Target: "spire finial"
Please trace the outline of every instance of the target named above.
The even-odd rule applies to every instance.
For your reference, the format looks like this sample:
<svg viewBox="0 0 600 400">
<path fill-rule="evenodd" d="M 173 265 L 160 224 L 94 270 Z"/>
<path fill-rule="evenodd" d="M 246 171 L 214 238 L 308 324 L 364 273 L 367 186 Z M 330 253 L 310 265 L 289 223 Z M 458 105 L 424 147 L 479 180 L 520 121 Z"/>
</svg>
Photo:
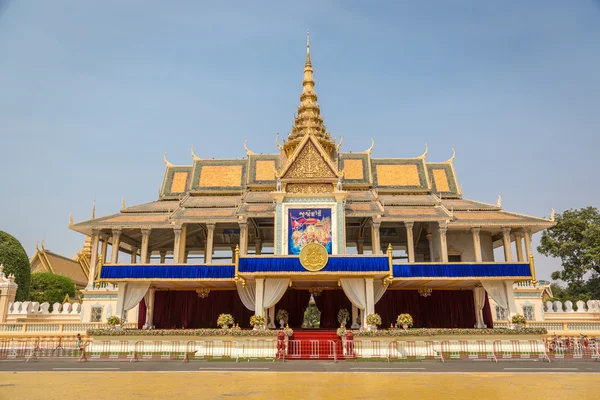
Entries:
<svg viewBox="0 0 600 400">
<path fill-rule="evenodd" d="M 91 219 L 95 219 L 96 202 L 96 201 L 97 200 L 94 200 L 93 205 L 91 217 Z"/>
<path fill-rule="evenodd" d="M 307 45 L 306 43 L 307 51 L 307 56 L 311 55 L 310 54 L 310 33 L 311 32 L 307 31 Z"/>
</svg>

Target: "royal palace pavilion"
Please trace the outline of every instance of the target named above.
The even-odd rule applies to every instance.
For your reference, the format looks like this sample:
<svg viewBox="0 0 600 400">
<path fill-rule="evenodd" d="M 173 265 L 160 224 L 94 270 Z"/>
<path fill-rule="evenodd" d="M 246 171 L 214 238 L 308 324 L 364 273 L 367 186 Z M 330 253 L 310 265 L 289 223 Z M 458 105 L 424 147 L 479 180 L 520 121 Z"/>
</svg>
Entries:
<svg viewBox="0 0 600 400">
<path fill-rule="evenodd" d="M 353 327 L 365 326 L 365 315 L 379 313 L 384 327 L 389 327 L 400 313 L 411 313 L 415 327 L 467 328 L 493 326 L 488 294 L 509 318 L 516 313 L 513 283 L 535 279 L 531 242 L 532 235 L 555 224 L 552 220 L 506 211 L 500 205 L 465 199 L 454 168 L 454 154 L 445 162 L 428 161 L 426 152 L 414 158 L 375 158 L 373 141 L 364 152 L 343 152 L 341 144 L 328 133 L 317 100 L 309 45 L 307 41 L 302 91 L 292 130 L 282 142 L 276 139 L 273 154 L 255 154 L 245 146 L 246 159 L 208 159 L 195 156 L 193 147 L 190 165 L 174 165 L 167 162 L 158 200 L 128 207 L 124 203 L 119 213 L 75 223 L 71 221 L 70 228 L 91 238 L 91 257 L 85 297 L 90 296 L 99 285 L 118 284 L 116 315 L 124 316 L 137 307 L 139 327 L 170 328 L 216 327 L 217 315 L 230 312 L 243 328 L 253 314 L 266 316 L 271 327 L 278 309 L 288 310 L 290 328 L 303 324 L 303 312 L 312 297 L 320 311 L 320 327 L 336 328 L 338 309 L 351 309 Z M 505 257 L 496 261 L 493 250 L 501 246 Z"/>
</svg>

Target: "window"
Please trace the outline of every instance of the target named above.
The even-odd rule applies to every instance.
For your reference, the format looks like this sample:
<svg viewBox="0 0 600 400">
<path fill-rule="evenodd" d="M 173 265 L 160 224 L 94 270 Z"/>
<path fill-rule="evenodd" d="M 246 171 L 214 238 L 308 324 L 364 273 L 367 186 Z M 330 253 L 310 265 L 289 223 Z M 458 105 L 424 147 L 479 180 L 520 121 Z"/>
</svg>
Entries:
<svg viewBox="0 0 600 400">
<path fill-rule="evenodd" d="M 448 255 L 448 261 L 451 262 L 461 262 L 461 255 Z"/>
<path fill-rule="evenodd" d="M 91 312 L 91 322 L 101 322 L 102 320 L 102 307 L 92 307 Z"/>
<path fill-rule="evenodd" d="M 496 305 L 496 320 L 501 321 L 506 320 L 507 318 L 506 313 L 506 309 Z"/>
<path fill-rule="evenodd" d="M 524 305 L 523 308 L 523 314 L 525 318 L 527 321 L 531 321 L 535 319 L 534 316 L 534 306 L 532 305 Z"/>
</svg>

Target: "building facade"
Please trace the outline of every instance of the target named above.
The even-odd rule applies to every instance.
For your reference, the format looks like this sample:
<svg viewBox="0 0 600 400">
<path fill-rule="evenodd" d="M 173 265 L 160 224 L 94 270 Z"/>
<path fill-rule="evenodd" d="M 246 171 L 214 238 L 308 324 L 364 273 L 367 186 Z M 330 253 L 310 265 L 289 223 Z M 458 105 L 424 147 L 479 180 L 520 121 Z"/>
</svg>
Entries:
<svg viewBox="0 0 600 400">
<path fill-rule="evenodd" d="M 310 295 L 317 295 L 317 305 L 326 310 L 321 325 L 328 325 L 339 307 L 352 307 L 352 324 L 365 325 L 365 315 L 376 312 L 382 314 L 384 327 L 393 322 L 398 312 L 412 312 L 416 326 L 470 327 L 492 325 L 492 312 L 485 292 L 508 310 L 507 317 L 518 312 L 514 300 L 513 282 L 535 279 L 531 242 L 532 234 L 554 225 L 553 219 L 538 218 L 504 210 L 500 203 L 489 204 L 464 198 L 454 167 L 454 155 L 444 162 L 427 161 L 427 151 L 414 158 L 373 158 L 374 142 L 363 152 L 343 152 L 342 142 L 332 138 L 326 127 L 317 100 L 308 42 L 300 102 L 291 132 L 281 144 L 277 137 L 273 154 L 255 154 L 244 144 L 246 159 L 213 159 L 197 157 L 193 148 L 191 165 L 174 165 L 167 162 L 158 200 L 128 207 L 124 204 L 119 213 L 76 223 L 71 221 L 70 228 L 91 238 L 91 254 L 87 288 L 90 294 L 100 283 L 118 283 L 117 315 L 140 304 L 140 326 L 168 328 L 215 326 L 217 312 L 233 312 L 243 325 L 248 314 L 267 314 L 273 325 L 276 310 L 284 305 L 290 313 L 303 311 Z M 504 247 L 504 259 L 495 261 L 494 248 Z"/>
</svg>

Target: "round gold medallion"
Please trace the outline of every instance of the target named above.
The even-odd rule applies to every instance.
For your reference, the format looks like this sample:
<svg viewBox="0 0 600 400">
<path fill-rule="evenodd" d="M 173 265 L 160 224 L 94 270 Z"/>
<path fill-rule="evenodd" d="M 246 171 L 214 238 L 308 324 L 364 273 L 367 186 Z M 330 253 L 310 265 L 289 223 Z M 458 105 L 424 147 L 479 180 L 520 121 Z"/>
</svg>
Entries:
<svg viewBox="0 0 600 400">
<path fill-rule="evenodd" d="M 310 271 L 318 271 L 324 268 L 328 261 L 328 253 L 325 247 L 318 243 L 309 243 L 301 249 L 299 257 L 301 265 L 306 269 Z"/>
</svg>

